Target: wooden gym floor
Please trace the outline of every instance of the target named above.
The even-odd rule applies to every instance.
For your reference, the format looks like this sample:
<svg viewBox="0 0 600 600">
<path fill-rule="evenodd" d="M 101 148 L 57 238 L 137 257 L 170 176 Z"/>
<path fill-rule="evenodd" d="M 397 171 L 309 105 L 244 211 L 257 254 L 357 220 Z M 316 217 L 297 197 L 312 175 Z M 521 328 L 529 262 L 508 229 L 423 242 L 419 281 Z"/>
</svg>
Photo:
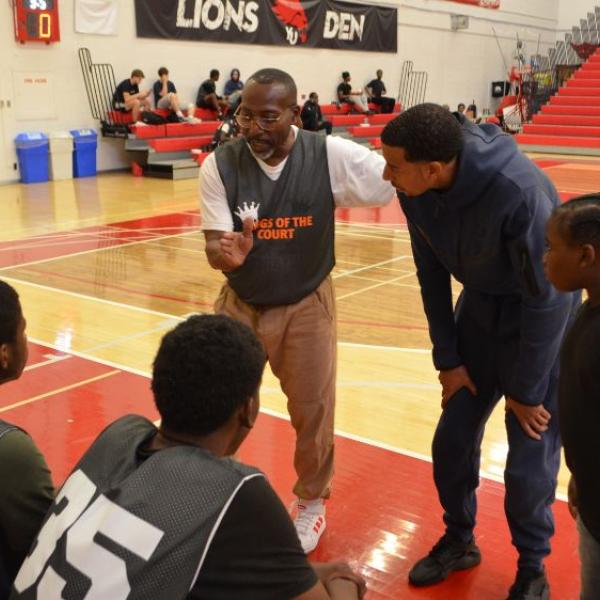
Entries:
<svg viewBox="0 0 600 600">
<path fill-rule="evenodd" d="M 0 276 L 20 291 L 31 343 L 31 360 L 22 379 L 1 387 L 0 416 L 21 425 L 31 433 L 47 457 L 57 483 L 61 483 L 80 455 L 105 425 L 122 414 L 135 411 L 156 419 L 149 390 L 148 373 L 161 336 L 182 318 L 194 312 L 210 312 L 223 277 L 208 266 L 199 229 L 197 182 L 136 179 L 123 173 L 71 181 L 0 187 Z M 514 575 L 514 556 L 502 510 L 502 472 L 507 449 L 501 405 L 487 428 L 483 452 L 479 536 L 485 562 L 473 572 L 456 575 L 443 585 L 425 590 L 410 589 L 405 580 L 410 564 L 430 547 L 441 532 L 441 515 L 431 477 L 430 442 L 439 414 L 440 391 L 430 358 L 430 345 L 406 229 L 396 203 L 382 209 L 339 210 L 336 234 L 337 265 L 334 274 L 338 302 L 339 356 L 337 419 L 338 443 L 337 472 L 327 531 L 314 557 L 319 560 L 343 557 L 359 567 L 370 581 L 370 598 L 454 598 L 495 600 L 503 599 Z M 264 469 L 285 502 L 291 501 L 293 432 L 285 419 L 285 400 L 274 377 L 268 371 L 262 389 L 263 417 L 244 448 L 243 459 Z M 549 566 L 554 598 L 577 599 L 576 534 L 563 502 L 556 503 L 557 533 Z M 600 189 L 600 163 L 578 159 L 535 157 L 555 182 L 564 199 Z M 568 473 L 560 475 L 559 495 L 564 497 Z"/>
</svg>

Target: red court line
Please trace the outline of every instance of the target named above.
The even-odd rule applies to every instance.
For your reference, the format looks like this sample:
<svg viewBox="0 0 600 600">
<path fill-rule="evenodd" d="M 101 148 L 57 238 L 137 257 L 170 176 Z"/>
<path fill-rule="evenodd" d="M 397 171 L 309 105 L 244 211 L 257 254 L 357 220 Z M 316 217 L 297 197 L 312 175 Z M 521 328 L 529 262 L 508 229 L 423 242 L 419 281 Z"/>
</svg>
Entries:
<svg viewBox="0 0 600 600">
<path fill-rule="evenodd" d="M 57 356 L 55 357 L 65 356 L 64 354 L 58 351 L 30 342 L 28 344 L 28 349 L 29 353 L 28 357 L 27 366 L 30 367 L 48 360 L 47 356 Z"/>
<path fill-rule="evenodd" d="M 369 581 L 368 600 L 392 599 L 397 600 L 423 599 L 504 600 L 514 575 L 516 555 L 510 543 L 503 512 L 503 485 L 483 479 L 479 495 L 479 520 L 477 534 L 484 558 L 481 566 L 466 573 L 454 574 L 446 583 L 426 589 L 414 589 L 408 586 L 406 576 L 412 563 L 427 552 L 441 531 L 441 512 L 437 503 L 430 463 L 338 436 L 336 440 L 337 468 L 332 499 L 328 505 L 328 528 L 319 547 L 312 557 L 316 560 L 346 559 L 360 569 Z M 121 371 L 115 375 L 9 411 L 3 417 L 27 429 L 43 451 L 54 474 L 55 481 L 60 483 L 99 432 L 115 418 L 128 413 L 142 414 L 152 419 L 158 417 L 153 405 L 148 378 Z M 240 453 L 243 461 L 261 467 L 286 504 L 292 499 L 294 433 L 288 421 L 262 414 Z M 562 600 L 577 600 L 577 570 L 576 533 L 564 503 L 556 502 L 557 529 L 553 554 L 547 562 L 553 597 Z M 75 357 L 64 363 L 74 365 Z M 39 373 L 47 372 L 44 366 Z"/>
<path fill-rule="evenodd" d="M 146 291 L 141 291 L 126 287 L 110 283 L 103 282 L 101 287 L 125 292 L 132 295 L 141 296 L 147 298 L 153 298 L 191 305 L 201 307 L 213 307 L 212 303 L 201 302 L 173 296 L 153 293 Z M 49 276 L 90 285 L 96 285 L 95 281 L 91 279 L 87 279 L 68 274 L 33 268 L 35 267 L 24 267 L 29 272 L 39 274 L 45 277 Z M 92 295 L 89 299 L 93 299 Z"/>
<path fill-rule="evenodd" d="M 59 360 L 30 371 L 26 371 L 21 378 L 3 385 L 0 395 L 0 409 L 7 406 L 78 383 L 114 370 L 102 364 L 72 356 L 69 360 Z M 1 414 L 8 414 L 9 411 Z"/>
<path fill-rule="evenodd" d="M 198 213 L 190 212 L 180 212 L 160 215 L 125 221 L 112 223 L 108 224 L 112 227 L 116 227 L 134 229 L 149 229 L 156 228 L 171 227 L 175 229 L 180 228 L 184 232 L 191 226 L 200 226 L 200 217 Z"/>
<path fill-rule="evenodd" d="M 200 216 L 186 213 L 174 213 L 167 215 L 163 215 L 115 223 L 104 226 L 96 226 L 73 230 L 0 243 L 0 268 L 11 267 L 35 261 L 69 256 L 80 252 L 110 248 L 137 241 L 156 239 L 169 235 L 177 235 L 190 232 L 190 227 L 198 226 Z"/>
</svg>

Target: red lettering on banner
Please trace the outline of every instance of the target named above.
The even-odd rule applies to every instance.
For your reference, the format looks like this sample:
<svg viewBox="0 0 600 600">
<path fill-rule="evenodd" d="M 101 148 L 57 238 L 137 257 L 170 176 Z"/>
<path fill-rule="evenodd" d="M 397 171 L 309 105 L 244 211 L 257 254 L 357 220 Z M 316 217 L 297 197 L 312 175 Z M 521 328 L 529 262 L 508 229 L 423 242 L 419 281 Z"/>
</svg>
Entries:
<svg viewBox="0 0 600 600">
<path fill-rule="evenodd" d="M 459 3 L 472 5 L 482 7 L 482 8 L 499 9 L 501 4 L 501 0 L 446 0 L 449 1 Z"/>
</svg>

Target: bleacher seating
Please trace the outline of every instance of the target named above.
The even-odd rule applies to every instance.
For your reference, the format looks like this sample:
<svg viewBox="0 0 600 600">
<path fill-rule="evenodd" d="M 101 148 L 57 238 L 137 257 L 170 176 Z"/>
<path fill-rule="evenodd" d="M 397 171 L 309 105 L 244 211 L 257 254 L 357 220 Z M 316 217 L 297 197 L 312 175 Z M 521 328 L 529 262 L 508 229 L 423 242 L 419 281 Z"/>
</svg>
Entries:
<svg viewBox="0 0 600 600">
<path fill-rule="evenodd" d="M 550 101 L 534 116 L 531 124 L 524 125 L 522 133 L 516 136 L 516 140 L 524 150 L 536 151 L 540 150 L 562 152 L 565 148 L 573 152 L 598 155 L 600 147 L 600 47 L 574 74 Z"/>
<path fill-rule="evenodd" d="M 199 149 L 211 143 L 212 139 L 212 136 L 206 136 L 202 137 L 196 136 L 190 137 L 166 137 L 153 139 L 148 142 L 149 146 L 157 152 L 176 152 L 185 150 L 189 151 L 193 149 Z"/>
<path fill-rule="evenodd" d="M 384 125 L 367 125 L 365 126 L 361 126 L 349 128 L 348 131 L 353 137 L 362 138 L 368 137 L 371 138 L 380 135 L 384 128 Z"/>
<path fill-rule="evenodd" d="M 149 176 L 167 177 L 171 175 L 176 179 L 176 171 L 182 166 L 178 176 L 197 177 L 197 169 L 208 155 L 206 149 L 219 125 L 215 111 L 196 108 L 194 115 L 200 121 L 196 122 L 170 123 L 159 125 L 132 125 L 130 113 L 113 112 L 108 116 L 116 122 L 118 118 L 128 125 L 129 136 L 126 142 L 126 148 L 131 151 L 137 174 L 143 173 Z M 376 149 L 381 148 L 379 136 L 385 125 L 398 114 L 401 106 L 397 105 L 397 112 L 389 114 L 378 113 L 370 115 L 350 114 L 351 105 L 328 104 L 322 106 L 324 117 L 332 122 L 335 129 L 335 134 L 353 138 Z M 167 117 L 169 112 L 156 110 L 159 115 Z"/>
</svg>

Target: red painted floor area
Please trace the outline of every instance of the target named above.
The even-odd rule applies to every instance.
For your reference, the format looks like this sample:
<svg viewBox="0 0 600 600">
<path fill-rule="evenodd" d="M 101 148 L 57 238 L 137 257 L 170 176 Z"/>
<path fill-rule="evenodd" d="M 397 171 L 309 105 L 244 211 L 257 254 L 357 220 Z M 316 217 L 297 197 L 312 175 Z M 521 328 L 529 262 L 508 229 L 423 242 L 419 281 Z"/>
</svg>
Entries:
<svg viewBox="0 0 600 600">
<path fill-rule="evenodd" d="M 428 550 L 440 534 L 441 520 L 429 463 L 337 436 L 337 469 L 333 497 L 328 506 L 328 528 L 313 560 L 345 559 L 362 571 L 369 581 L 368 599 L 503 600 L 514 575 L 515 553 L 511 546 L 503 512 L 503 485 L 484 480 L 479 495 L 479 522 L 477 533 L 484 559 L 480 567 L 467 573 L 455 574 L 446 583 L 427 589 L 415 589 L 408 586 L 406 577 L 411 564 Z M 135 412 L 153 419 L 158 417 L 151 398 L 149 379 L 81 358 L 72 357 L 27 371 L 20 380 L 4 385 L 0 394 L 0 416 L 22 426 L 30 432 L 46 456 L 57 482 L 61 482 L 98 433 L 111 421 L 124 414 Z M 242 449 L 241 459 L 262 468 L 286 504 L 290 502 L 294 475 L 292 468 L 293 432 L 287 421 L 263 414 Z M 575 528 L 564 503 L 556 502 L 557 529 L 553 554 L 547 563 L 554 599 L 575 600 L 577 596 L 578 565 Z M 59 353 L 39 345 L 31 344 L 32 365 L 48 360 L 45 356 Z M 30 403 L 12 408 L 7 407 L 45 393 L 49 395 Z"/>
<path fill-rule="evenodd" d="M 195 231 L 199 229 L 201 221 L 197 210 L 186 211 L 114 223 L 103 226 L 89 227 L 71 231 L 57 232 L 14 241 L 0 242 L 0 268 L 4 268 L 71 255 L 77 253 L 102 249 Z M 581 185 L 576 169 L 570 173 L 568 168 L 570 164 L 598 165 L 598 178 L 600 182 L 600 166 L 597 162 L 574 159 L 539 159 L 535 161 L 542 169 L 546 170 L 555 183 L 563 202 L 580 194 L 598 191 L 600 185 L 593 189 L 572 189 L 574 184 Z M 406 220 L 396 200 L 384 207 L 374 208 L 337 208 L 336 219 L 339 223 L 391 226 L 405 226 Z M 560 166 L 566 167 L 558 172 L 552 168 Z"/>
<path fill-rule="evenodd" d="M 0 268 L 13 266 L 65 256 L 82 252 L 100 250 L 126 244 L 181 234 L 197 230 L 200 222 L 199 214 L 191 213 L 175 213 L 110 224 L 105 226 L 83 228 L 76 230 L 52 233 L 19 240 L 0 243 Z"/>
</svg>

